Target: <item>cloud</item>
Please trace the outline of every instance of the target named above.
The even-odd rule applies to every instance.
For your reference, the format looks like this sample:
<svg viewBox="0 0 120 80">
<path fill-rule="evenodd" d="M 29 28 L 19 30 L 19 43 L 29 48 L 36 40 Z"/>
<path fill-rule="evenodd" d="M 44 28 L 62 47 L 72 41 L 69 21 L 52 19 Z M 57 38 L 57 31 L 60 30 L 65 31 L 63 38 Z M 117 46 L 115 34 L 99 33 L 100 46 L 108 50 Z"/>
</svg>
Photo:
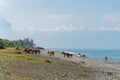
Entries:
<svg viewBox="0 0 120 80">
<path fill-rule="evenodd" d="M 3 13 L 4 16 L 4 11 L 7 10 L 8 7 L 10 7 L 10 2 L 8 2 L 12 0 L 0 0 L 0 13 Z"/>
<path fill-rule="evenodd" d="M 120 14 L 116 13 L 107 13 L 109 14 L 104 14 L 106 15 L 102 16 L 103 21 L 108 22 L 120 22 Z"/>
<path fill-rule="evenodd" d="M 0 1 L 0 6 L 4 4 L 4 2 L 2 1 Z"/>
<path fill-rule="evenodd" d="M 120 27 L 96 27 L 98 28 L 95 27 L 88 30 L 93 31 L 120 31 Z"/>
<path fill-rule="evenodd" d="M 0 37 L 2 38 L 6 38 L 11 37 L 11 34 L 13 37 L 12 29 L 11 31 L 11 26 L 12 26 L 10 22 L 8 22 L 1 14 L 0 16 Z"/>
<path fill-rule="evenodd" d="M 0 28 L 5 29 L 10 29 L 11 27 L 11 23 L 9 23 L 1 14 L 0 16 Z"/>
<path fill-rule="evenodd" d="M 51 27 L 32 27 L 34 26 L 27 27 L 12 27 L 13 30 L 19 32 L 63 32 L 61 31 L 68 32 L 80 30 L 83 30 L 84 28 L 83 27 L 79 27 L 69 26 L 61 25 L 63 26 Z"/>
<path fill-rule="evenodd" d="M 119 14 L 115 14 L 111 13 L 112 14 L 104 14 L 106 15 L 102 16 L 102 19 L 106 22 L 116 22 L 114 23 L 112 23 L 112 25 L 107 24 L 103 25 L 103 27 L 99 26 L 99 25 L 95 27 L 91 27 L 95 25 L 86 25 L 82 24 L 84 25 L 82 27 L 80 24 L 81 21 L 78 22 L 80 23 L 75 23 L 75 25 L 73 21 L 72 23 L 72 21 L 67 23 L 67 22 L 64 21 L 69 21 L 69 18 L 71 18 L 72 19 L 77 17 L 76 15 L 68 14 L 60 14 L 50 15 L 46 15 L 40 16 L 42 15 L 38 16 L 42 18 L 47 18 L 44 20 L 46 21 L 46 19 L 51 19 L 47 21 L 49 22 L 45 22 L 43 21 L 44 22 L 40 22 L 37 24 L 32 24 L 32 23 L 28 25 L 19 26 L 12 24 L 15 26 L 12 26 L 12 30 L 16 32 L 23 33 L 33 33 L 48 32 L 66 32 L 81 31 L 120 31 L 120 29 L 119 25 L 114 25 L 115 24 L 120 21 L 120 16 Z M 54 21 L 58 21 L 55 19 L 63 19 L 59 21 L 58 22 L 58 23 Z M 68 19 L 68 20 L 63 21 L 65 18 Z M 100 22 L 101 24 L 105 22 Z M 69 25 L 71 23 L 74 25 Z M 34 26 L 36 25 L 41 25 L 39 26 Z M 59 25 L 61 26 L 56 26 L 57 24 L 58 25 Z M 62 25 L 59 24 L 65 24 L 63 25 Z M 118 26 L 116 27 L 114 27 L 114 26 Z M 77 25 L 79 26 L 74 26 Z M 53 22 L 52 20 L 53 18 Z M 85 23 L 87 24 L 87 22 Z M 112 26 L 113 26 L 112 28 L 111 26 Z M 60 22 L 62 23 L 59 23 Z M 32 26 L 29 26 L 30 25 Z"/>
<path fill-rule="evenodd" d="M 7 0 L 0 0 L 0 6 L 5 4 L 5 1 Z"/>
<path fill-rule="evenodd" d="M 51 15 L 44 15 L 40 16 L 41 18 L 54 19 L 66 19 L 64 18 L 68 19 L 66 18 L 72 18 L 76 16 L 72 14 L 53 14 Z"/>
<path fill-rule="evenodd" d="M 80 31 L 120 31 L 120 27 L 81 27 L 83 26 L 79 27 L 69 26 L 61 25 L 63 26 L 51 27 L 31 27 L 33 26 L 29 27 L 12 27 L 12 30 L 16 32 L 23 33 L 33 33 L 46 32 L 67 32 Z"/>
<path fill-rule="evenodd" d="M 0 7 L 4 7 L 9 5 L 8 0 L 0 0 Z"/>
</svg>

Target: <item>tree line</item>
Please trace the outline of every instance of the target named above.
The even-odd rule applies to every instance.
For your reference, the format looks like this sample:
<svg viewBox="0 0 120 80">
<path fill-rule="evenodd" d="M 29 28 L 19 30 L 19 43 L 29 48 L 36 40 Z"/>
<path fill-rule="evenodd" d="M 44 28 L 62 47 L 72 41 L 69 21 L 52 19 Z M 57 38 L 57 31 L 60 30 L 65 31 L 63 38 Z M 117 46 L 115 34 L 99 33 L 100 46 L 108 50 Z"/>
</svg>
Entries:
<svg viewBox="0 0 120 80">
<path fill-rule="evenodd" d="M 21 40 L 23 39 L 16 40 L 10 41 L 12 40 L 4 39 L 0 39 L 0 49 L 4 49 L 6 47 L 13 47 L 17 46 L 26 47 L 32 47 L 36 46 L 36 45 L 33 40 L 34 39 L 26 38 L 25 39 Z"/>
</svg>

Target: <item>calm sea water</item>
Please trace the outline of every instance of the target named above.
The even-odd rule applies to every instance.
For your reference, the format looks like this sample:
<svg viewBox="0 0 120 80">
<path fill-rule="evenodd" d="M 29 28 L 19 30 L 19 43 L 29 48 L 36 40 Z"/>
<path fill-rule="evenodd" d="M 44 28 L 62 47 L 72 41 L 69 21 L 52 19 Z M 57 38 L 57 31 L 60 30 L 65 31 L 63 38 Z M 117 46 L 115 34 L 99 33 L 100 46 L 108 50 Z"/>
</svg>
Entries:
<svg viewBox="0 0 120 80">
<path fill-rule="evenodd" d="M 77 55 L 79 53 L 84 53 L 87 57 L 95 59 L 104 59 L 106 55 L 108 58 L 108 60 L 113 61 L 120 61 L 120 49 L 61 49 L 59 48 L 55 49 L 55 48 L 52 50 L 63 51 L 72 52 Z"/>
</svg>

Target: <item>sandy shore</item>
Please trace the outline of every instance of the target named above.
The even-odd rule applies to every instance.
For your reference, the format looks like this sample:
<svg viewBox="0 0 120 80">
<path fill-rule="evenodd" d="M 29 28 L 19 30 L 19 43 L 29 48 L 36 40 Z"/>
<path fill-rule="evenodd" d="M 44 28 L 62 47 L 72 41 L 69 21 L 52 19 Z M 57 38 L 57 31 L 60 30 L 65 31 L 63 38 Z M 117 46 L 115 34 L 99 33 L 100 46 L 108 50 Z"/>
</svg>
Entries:
<svg viewBox="0 0 120 80">
<path fill-rule="evenodd" d="M 84 66 L 96 69 L 100 69 L 100 70 L 105 72 L 114 73 L 116 77 L 117 76 L 119 79 L 117 80 L 120 80 L 119 76 L 120 78 L 120 62 L 114 62 L 110 61 L 100 60 L 88 58 L 79 58 L 81 57 L 74 54 L 72 58 L 68 58 L 63 56 L 61 53 L 62 52 L 56 51 L 55 52 L 54 58 L 59 58 L 59 59 L 71 61 L 79 63 L 82 62 L 84 62 Z M 47 56 L 48 56 L 47 51 L 48 50 L 43 50 L 40 55 Z"/>
<path fill-rule="evenodd" d="M 72 58 L 64 57 L 59 51 L 55 51 L 54 57 L 49 55 L 47 50 L 41 50 L 41 53 L 35 54 L 30 54 L 26 53 L 23 51 L 15 51 L 13 48 L 12 50 L 16 52 L 12 53 L 9 51 L 11 53 L 4 53 L 6 54 L 1 53 L 0 62 L 0 76 L 1 80 L 17 80 L 17 78 L 21 80 L 120 80 L 120 62 L 113 62 L 101 60 L 97 60 L 88 58 L 81 58 L 81 57 L 74 54 Z M 10 50 L 8 49 L 9 50 L 4 50 L 6 51 Z M 32 61 L 34 62 L 31 62 Z M 41 62 L 38 62 L 39 61 Z"/>
</svg>

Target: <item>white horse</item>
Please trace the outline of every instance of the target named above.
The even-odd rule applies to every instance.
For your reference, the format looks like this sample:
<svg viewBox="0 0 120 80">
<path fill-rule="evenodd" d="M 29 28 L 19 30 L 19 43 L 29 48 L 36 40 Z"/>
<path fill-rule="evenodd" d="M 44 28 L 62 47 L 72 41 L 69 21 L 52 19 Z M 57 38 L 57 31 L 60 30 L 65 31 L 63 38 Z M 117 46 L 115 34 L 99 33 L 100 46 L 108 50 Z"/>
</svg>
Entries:
<svg viewBox="0 0 120 80">
<path fill-rule="evenodd" d="M 85 58 L 87 56 L 85 54 L 81 53 L 79 54 L 81 58 L 82 57 Z"/>
</svg>

